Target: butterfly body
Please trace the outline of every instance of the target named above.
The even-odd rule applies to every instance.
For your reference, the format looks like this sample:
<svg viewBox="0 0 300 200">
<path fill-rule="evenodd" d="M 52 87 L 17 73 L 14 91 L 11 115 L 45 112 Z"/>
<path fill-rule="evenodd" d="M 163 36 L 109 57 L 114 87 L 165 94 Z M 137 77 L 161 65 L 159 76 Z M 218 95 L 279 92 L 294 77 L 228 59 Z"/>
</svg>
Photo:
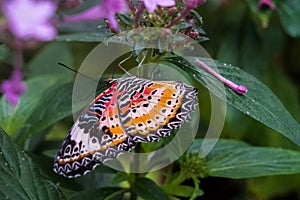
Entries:
<svg viewBox="0 0 300 200">
<path fill-rule="evenodd" d="M 197 104 L 197 90 L 193 87 L 181 82 L 171 81 L 151 81 L 147 79 L 132 77 L 109 80 L 108 89 L 101 93 L 80 115 L 69 132 L 62 145 L 55 160 L 54 167 L 54 171 L 67 177 L 76 177 L 85 174 L 99 164 L 115 158 L 120 154 L 130 150 L 135 146 L 137 142 L 155 142 L 164 137 L 169 136 L 171 130 L 179 128 L 185 122 L 190 120 L 190 112 L 194 111 Z"/>
</svg>

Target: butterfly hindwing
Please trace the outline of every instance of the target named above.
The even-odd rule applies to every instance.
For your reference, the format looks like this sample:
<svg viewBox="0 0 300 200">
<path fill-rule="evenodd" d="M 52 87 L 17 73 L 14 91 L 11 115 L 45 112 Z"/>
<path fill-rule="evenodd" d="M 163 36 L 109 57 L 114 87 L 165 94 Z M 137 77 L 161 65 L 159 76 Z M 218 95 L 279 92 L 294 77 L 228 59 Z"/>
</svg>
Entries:
<svg viewBox="0 0 300 200">
<path fill-rule="evenodd" d="M 116 157 L 121 153 L 128 150 L 136 144 L 128 139 L 122 127 L 119 119 L 118 106 L 116 100 L 119 94 L 116 88 L 116 83 L 98 96 L 90 105 L 90 106 L 81 113 L 65 139 L 59 151 L 54 164 L 54 171 L 67 177 L 74 177 L 82 175 L 93 169 L 95 166 L 108 160 Z"/>
</svg>

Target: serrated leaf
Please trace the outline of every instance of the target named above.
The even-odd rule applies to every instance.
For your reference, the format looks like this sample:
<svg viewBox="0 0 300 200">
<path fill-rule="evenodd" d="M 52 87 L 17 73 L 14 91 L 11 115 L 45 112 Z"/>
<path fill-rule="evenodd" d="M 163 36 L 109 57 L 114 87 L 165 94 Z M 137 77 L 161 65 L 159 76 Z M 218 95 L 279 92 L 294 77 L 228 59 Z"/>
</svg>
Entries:
<svg viewBox="0 0 300 200">
<path fill-rule="evenodd" d="M 112 33 L 108 30 L 104 30 L 100 32 L 93 32 L 79 33 L 67 34 L 63 35 L 59 35 L 56 39 L 57 41 L 72 42 L 70 41 L 87 42 L 101 42 L 105 40 L 111 36 L 112 36 Z"/>
<path fill-rule="evenodd" d="M 196 68 L 192 65 L 181 58 L 174 57 L 167 59 L 171 62 L 184 70 L 207 88 L 207 80 L 210 84 L 210 91 L 224 101 L 245 114 L 253 118 L 280 133 L 299 146 L 300 146 L 300 125 L 291 115 L 278 98 L 270 89 L 252 75 L 236 67 L 217 61 L 210 59 L 200 59 L 209 66 L 216 66 L 218 72 L 228 79 L 238 84 L 245 85 L 248 90 L 247 94 L 239 95 L 227 87 L 225 87 L 225 96 L 221 88 L 218 87 L 219 80 L 217 80 L 200 67 Z M 196 58 L 194 57 L 184 57 L 192 63 L 194 63 Z"/>
<path fill-rule="evenodd" d="M 4 131 L 0 128 L 0 191 L 0 199 L 25 199 L 40 200 L 54 199 L 52 200 L 61 199 L 65 199 L 65 198 L 61 190 L 53 183 L 49 180 L 43 178 L 41 173 L 38 167 L 28 155 L 23 151 L 19 149 L 12 143 L 10 139 Z"/>
<path fill-rule="evenodd" d="M 295 37 L 300 36 L 300 12 L 299 1 L 297 0 L 287 0 L 285 1 L 278 1 L 278 3 L 276 3 L 276 10 L 277 10 L 284 29 L 290 36 Z"/>
<path fill-rule="evenodd" d="M 138 178 L 135 182 L 132 187 L 132 190 L 138 194 L 141 197 L 146 200 L 162 200 L 166 199 L 167 200 L 168 198 L 166 195 L 157 184 L 150 179 L 146 178 Z"/>
<path fill-rule="evenodd" d="M 240 141 L 220 139 L 210 153 L 204 158 L 204 163 L 205 173 L 210 176 L 233 178 L 246 178 L 264 176 L 288 174 L 293 174 L 300 173 L 300 152 L 278 148 L 264 147 L 254 147 Z M 202 139 L 196 139 L 189 150 L 189 153 L 198 154 L 203 141 Z"/>
</svg>

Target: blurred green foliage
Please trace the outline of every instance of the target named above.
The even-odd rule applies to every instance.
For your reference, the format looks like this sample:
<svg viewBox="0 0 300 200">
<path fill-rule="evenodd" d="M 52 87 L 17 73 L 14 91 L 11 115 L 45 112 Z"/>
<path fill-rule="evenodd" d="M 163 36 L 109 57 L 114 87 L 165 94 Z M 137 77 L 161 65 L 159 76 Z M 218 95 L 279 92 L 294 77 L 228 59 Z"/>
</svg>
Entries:
<svg viewBox="0 0 300 200">
<path fill-rule="evenodd" d="M 0 146 L 0 183 L 5 186 L 0 189 L 0 198 L 29 199 L 80 199 L 89 197 L 89 199 L 117 199 L 128 197 L 130 193 L 145 199 L 189 198 L 194 199 L 202 195 L 202 199 L 299 199 L 300 171 L 299 127 L 300 115 L 299 99 L 300 45 L 300 6 L 296 0 L 275 1 L 276 10 L 257 10 L 257 0 L 211 0 L 198 9 L 199 14 L 203 17 L 204 29 L 209 40 L 201 43 L 213 58 L 217 60 L 219 71 L 226 77 L 242 83 L 252 89 L 244 96 L 239 96 L 226 88 L 229 106 L 227 112 L 226 122 L 222 135 L 222 139 L 208 156 L 202 159 L 197 156 L 202 140 L 197 138 L 187 153 L 179 161 L 160 171 L 139 175 L 119 172 L 101 165 L 86 176 L 71 180 L 59 176 L 52 172 L 53 159 L 62 140 L 73 123 L 71 116 L 72 78 L 75 74 L 57 66 L 57 62 L 76 67 L 80 65 L 85 57 L 98 43 L 112 34 L 103 28 L 96 31 L 77 24 L 72 27 L 60 27 L 63 34 L 58 37 L 56 42 L 46 44 L 30 52 L 26 52 L 26 62 L 25 73 L 28 92 L 22 98 L 18 108 L 12 110 L 2 97 L 0 104 L 0 125 L 4 130 L 0 130 L 1 135 Z M 202 71 L 196 70 L 171 57 L 166 57 L 163 62 L 169 62 L 195 76 L 195 83 L 201 92 L 199 96 L 201 115 L 199 138 L 205 133 L 210 120 L 208 93 L 201 77 Z M 8 67 L 12 62 L 12 51 L 0 44 L 0 79 L 7 78 L 10 71 Z M 233 65 L 226 68 L 224 63 Z"/>
</svg>

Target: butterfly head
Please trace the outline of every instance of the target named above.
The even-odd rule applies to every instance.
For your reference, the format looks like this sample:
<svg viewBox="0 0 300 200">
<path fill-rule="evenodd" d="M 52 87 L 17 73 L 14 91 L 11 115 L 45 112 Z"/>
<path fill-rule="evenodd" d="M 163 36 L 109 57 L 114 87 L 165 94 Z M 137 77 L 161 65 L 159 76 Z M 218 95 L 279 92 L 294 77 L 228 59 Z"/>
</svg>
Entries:
<svg viewBox="0 0 300 200">
<path fill-rule="evenodd" d="M 115 81 L 116 83 L 116 79 L 109 77 L 111 78 L 106 79 L 105 82 L 107 86 L 107 87 L 111 87 L 112 86 Z"/>
</svg>

